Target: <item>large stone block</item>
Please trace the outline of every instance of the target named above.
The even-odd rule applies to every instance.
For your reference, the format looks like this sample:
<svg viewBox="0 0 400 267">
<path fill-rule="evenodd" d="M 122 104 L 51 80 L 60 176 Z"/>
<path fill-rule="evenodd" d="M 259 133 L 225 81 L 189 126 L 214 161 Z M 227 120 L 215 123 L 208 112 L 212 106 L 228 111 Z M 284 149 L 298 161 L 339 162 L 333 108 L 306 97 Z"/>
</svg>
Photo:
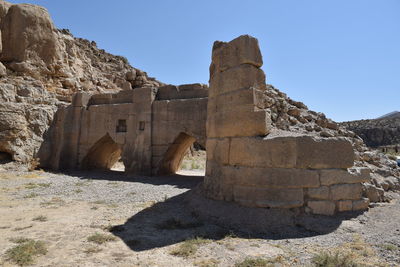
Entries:
<svg viewBox="0 0 400 267">
<path fill-rule="evenodd" d="M 230 152 L 230 164 L 235 165 L 257 167 L 286 168 L 292 168 L 296 167 L 297 153 L 297 145 L 296 138 L 288 137 L 280 137 L 269 139 L 264 139 L 260 137 L 244 137 L 242 138 L 232 138 Z"/>
<path fill-rule="evenodd" d="M 353 201 L 352 206 L 353 211 L 366 210 L 368 209 L 369 205 L 370 202 L 368 198 L 361 198 L 363 199 Z"/>
<path fill-rule="evenodd" d="M 210 160 L 218 162 L 220 164 L 228 164 L 229 162 L 230 139 L 229 138 L 219 139 L 215 139 L 209 138 L 206 143 L 207 159 L 207 161 L 211 161 Z"/>
<path fill-rule="evenodd" d="M 352 167 L 354 163 L 354 153 L 352 145 L 348 140 L 340 138 L 319 139 L 309 136 L 304 136 L 298 139 L 297 156 L 297 162 L 296 167 L 299 168 L 324 169 L 334 168 L 343 169 Z"/>
<path fill-rule="evenodd" d="M 287 208 L 302 207 L 304 199 L 303 193 L 303 189 L 293 188 L 281 189 L 267 188 L 263 188 L 247 186 L 235 186 L 234 184 L 233 191 L 234 200 L 242 205 L 259 207 L 282 208 Z"/>
<path fill-rule="evenodd" d="M 214 75 L 210 81 L 209 97 L 214 97 L 218 95 L 238 90 L 238 89 L 255 87 L 260 90 L 265 90 L 266 87 L 265 82 L 265 75 L 263 71 L 251 65 L 242 65 Z"/>
<path fill-rule="evenodd" d="M 294 169 L 272 168 L 259 168 L 251 167 L 229 166 L 221 166 L 221 179 L 225 179 L 226 182 L 238 185 L 242 185 L 258 187 L 279 188 L 283 189 L 288 188 L 311 188 L 320 186 L 318 174 L 316 171 L 310 170 Z"/>
<path fill-rule="evenodd" d="M 333 200 L 356 200 L 361 198 L 362 192 L 362 185 L 360 184 L 340 184 L 336 185 L 332 185 L 330 188 L 330 198 Z"/>
<path fill-rule="evenodd" d="M 244 64 L 248 64 L 252 65 L 256 67 L 261 67 L 263 63 L 262 58 L 257 39 L 248 35 L 243 35 L 227 43 L 219 42 L 218 41 L 214 43 L 212 55 L 212 64 L 210 67 L 210 74 L 212 77 L 214 73 L 226 71 L 228 69 L 240 65 Z"/>
<path fill-rule="evenodd" d="M 325 186 L 320 186 L 322 187 L 314 188 L 309 188 L 307 191 L 307 196 L 312 199 L 316 199 L 327 200 L 329 199 L 329 187 Z"/>
<path fill-rule="evenodd" d="M 208 113 L 207 124 L 207 138 L 222 137 L 230 137 L 251 136 L 255 136 L 264 135 L 268 134 L 272 126 L 271 123 L 271 118 L 270 114 L 266 111 L 259 111 L 255 112 L 251 111 L 243 111 L 238 113 L 228 112 L 220 112 L 212 115 Z"/>
<path fill-rule="evenodd" d="M 352 211 L 353 207 L 352 208 L 353 204 L 353 201 L 349 200 L 342 200 L 337 202 L 337 211 L 339 212 Z"/>
<path fill-rule="evenodd" d="M 331 201 L 321 200 L 317 200 L 319 201 L 308 201 L 307 205 L 311 210 L 313 214 L 326 215 L 330 216 L 335 214 L 335 203 Z"/>
<path fill-rule="evenodd" d="M 231 111 L 237 113 L 238 107 L 244 107 L 242 106 L 249 107 L 246 109 L 250 111 L 255 110 L 256 97 L 259 95 L 255 93 L 260 91 L 254 88 L 243 88 L 238 90 L 226 93 L 222 95 L 218 95 L 212 98 L 209 98 L 209 112 L 222 112 Z"/>
<path fill-rule="evenodd" d="M 320 172 L 320 176 L 321 184 L 324 185 L 342 184 L 351 183 L 357 183 L 368 182 L 370 179 L 370 172 L 368 168 L 360 168 L 357 167 L 346 170 L 338 169 L 331 169 L 321 170 Z"/>
</svg>

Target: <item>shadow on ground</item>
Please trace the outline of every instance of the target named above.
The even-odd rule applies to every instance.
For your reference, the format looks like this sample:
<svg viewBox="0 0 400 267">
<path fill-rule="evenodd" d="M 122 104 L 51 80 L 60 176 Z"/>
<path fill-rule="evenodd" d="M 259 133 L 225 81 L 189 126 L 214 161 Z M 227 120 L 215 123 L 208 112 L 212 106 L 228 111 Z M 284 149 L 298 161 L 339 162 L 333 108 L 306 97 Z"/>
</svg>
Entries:
<svg viewBox="0 0 400 267">
<path fill-rule="evenodd" d="M 156 185 L 172 185 L 178 188 L 189 189 L 193 188 L 204 180 L 204 176 L 200 176 L 182 175 L 177 174 L 164 176 L 141 176 L 126 174 L 121 171 L 105 170 L 103 171 L 80 171 L 64 172 L 71 176 L 79 177 L 80 179 L 101 180 L 114 181 L 135 182 Z"/>
<path fill-rule="evenodd" d="M 181 242 L 185 240 L 200 237 L 213 240 L 219 240 L 229 236 L 248 238 L 275 239 L 302 238 L 331 233 L 339 227 L 342 221 L 360 215 L 353 213 L 334 217 L 316 216 L 298 216 L 292 211 L 286 211 L 270 209 L 262 209 L 243 207 L 230 203 L 206 199 L 198 194 L 199 189 L 195 189 L 156 204 L 139 212 L 127 220 L 124 224 L 114 226 L 110 231 L 115 235 L 120 238 L 134 251 L 140 251 L 167 246 Z"/>
</svg>

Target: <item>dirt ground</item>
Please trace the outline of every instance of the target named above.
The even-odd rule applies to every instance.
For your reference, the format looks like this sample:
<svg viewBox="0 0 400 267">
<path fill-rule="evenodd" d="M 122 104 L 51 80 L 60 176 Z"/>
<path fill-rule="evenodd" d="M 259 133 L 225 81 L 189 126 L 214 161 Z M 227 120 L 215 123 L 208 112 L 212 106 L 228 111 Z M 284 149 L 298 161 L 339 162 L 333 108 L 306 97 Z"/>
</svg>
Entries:
<svg viewBox="0 0 400 267">
<path fill-rule="evenodd" d="M 45 242 L 47 254 L 34 257 L 33 266 L 234 266 L 252 259 L 261 259 L 265 265 L 257 266 L 313 266 L 313 257 L 324 252 L 339 252 L 362 266 L 400 266 L 400 210 L 399 195 L 393 194 L 393 202 L 378 205 L 367 212 L 341 221 L 337 227 L 328 233 L 320 233 L 317 226 L 313 229 L 298 229 L 305 234 L 289 238 L 284 235 L 272 237 L 257 235 L 247 235 L 237 229 L 231 229 L 200 218 L 186 203 L 185 196 L 202 181 L 202 172 L 196 170 L 178 175 L 166 177 L 129 177 L 120 172 L 87 173 L 83 172 L 63 173 L 11 171 L 0 167 L 0 263 L 4 266 L 16 266 L 9 259 L 8 250 L 14 247 L 16 238 L 26 238 Z M 93 235 L 107 237 L 104 242 L 93 242 Z"/>
</svg>

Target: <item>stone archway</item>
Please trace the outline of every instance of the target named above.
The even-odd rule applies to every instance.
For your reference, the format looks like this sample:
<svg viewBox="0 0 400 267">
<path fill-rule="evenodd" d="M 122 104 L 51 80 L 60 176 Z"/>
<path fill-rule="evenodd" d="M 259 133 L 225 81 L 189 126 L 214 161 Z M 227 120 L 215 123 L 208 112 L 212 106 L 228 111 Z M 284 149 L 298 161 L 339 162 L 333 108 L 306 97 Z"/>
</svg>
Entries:
<svg viewBox="0 0 400 267">
<path fill-rule="evenodd" d="M 109 169 L 120 159 L 122 151 L 121 145 L 117 144 L 110 136 L 108 133 L 100 139 L 92 146 L 83 160 L 81 166 L 82 169 Z"/>
<path fill-rule="evenodd" d="M 182 161 L 186 153 L 189 148 L 197 139 L 185 133 L 181 132 L 175 139 L 173 143 L 169 147 L 159 165 L 158 172 L 159 175 L 173 174 L 177 172 Z"/>
</svg>

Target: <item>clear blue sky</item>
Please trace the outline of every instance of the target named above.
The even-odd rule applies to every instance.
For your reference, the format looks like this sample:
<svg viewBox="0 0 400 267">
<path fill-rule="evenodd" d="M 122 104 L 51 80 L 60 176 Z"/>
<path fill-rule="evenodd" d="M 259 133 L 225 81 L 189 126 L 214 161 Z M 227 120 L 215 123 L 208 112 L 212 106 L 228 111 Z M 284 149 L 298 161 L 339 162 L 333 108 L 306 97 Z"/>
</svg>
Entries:
<svg viewBox="0 0 400 267">
<path fill-rule="evenodd" d="M 13 3 L 27 2 L 42 5 L 48 9 L 57 27 L 70 29 L 74 36 L 96 41 L 99 47 L 111 53 L 126 56 L 132 65 L 145 71 L 165 83 L 178 84 L 199 82 L 207 83 L 212 43 L 216 40 L 228 41 L 242 34 L 249 34 L 259 39 L 264 61 L 263 68 L 267 76 L 267 82 L 278 88 L 292 98 L 303 102 L 311 109 L 323 112 L 329 117 L 339 121 L 378 117 L 383 114 L 400 109 L 400 0 L 248 0 L 204 0 L 200 1 L 178 0 L 148 0 L 144 1 L 122 0 L 109 1 L 101 0 L 92 1 L 76 0 L 30 0 L 20 1 L 14 0 Z"/>
</svg>

